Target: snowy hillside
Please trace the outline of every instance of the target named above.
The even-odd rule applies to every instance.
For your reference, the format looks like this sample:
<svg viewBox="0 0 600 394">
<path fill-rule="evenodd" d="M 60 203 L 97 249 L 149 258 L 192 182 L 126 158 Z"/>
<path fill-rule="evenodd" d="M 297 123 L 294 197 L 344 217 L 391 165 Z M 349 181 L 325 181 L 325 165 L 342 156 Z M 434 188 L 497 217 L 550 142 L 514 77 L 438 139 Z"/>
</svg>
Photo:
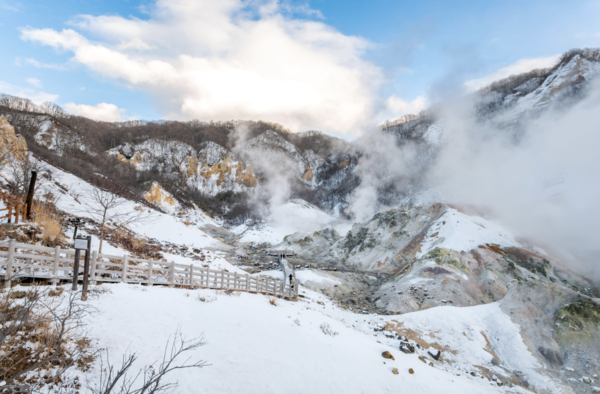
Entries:
<svg viewBox="0 0 600 394">
<path fill-rule="evenodd" d="M 191 357 L 206 360 L 210 365 L 198 371 L 182 371 L 173 376 L 179 383 L 178 393 L 266 393 L 327 392 L 336 391 L 353 393 L 394 392 L 401 390 L 428 393 L 500 393 L 504 392 L 525 393 L 530 391 L 506 381 L 505 369 L 520 369 L 530 382 L 530 387 L 559 393 L 556 383 L 535 371 L 537 365 L 518 335 L 519 328 L 495 305 L 460 310 L 453 307 L 438 308 L 423 315 L 413 314 L 396 317 L 382 317 L 374 315 L 360 315 L 338 309 L 325 297 L 307 290 L 299 302 L 277 301 L 277 306 L 270 305 L 267 297 L 245 293 L 229 296 L 207 290 L 183 291 L 172 289 L 116 285 L 92 302 L 100 311 L 90 318 L 92 333 L 99 347 L 110 349 L 110 357 L 116 360 L 130 349 L 138 349 L 139 360 L 136 367 L 160 358 L 166 341 L 178 328 L 189 338 L 203 335 L 208 344 L 196 351 Z M 398 339 L 386 337 L 388 331 L 377 331 L 379 327 L 398 327 L 398 332 L 420 332 L 424 339 L 431 342 L 430 348 L 420 348 L 413 354 L 405 354 L 397 348 Z M 492 354 L 491 345 L 505 363 L 503 367 L 491 366 Z M 428 352 L 435 353 L 438 346 L 443 348 L 441 359 L 448 358 L 447 362 L 438 362 Z M 436 334 L 450 320 L 452 329 Z M 395 360 L 381 357 L 384 351 L 390 352 Z M 492 345 L 487 343 L 488 336 L 496 342 Z M 490 365 L 489 370 L 474 365 Z M 129 302 L 117 305 L 124 298 Z M 502 346 L 495 346 L 497 341 L 502 341 Z"/>
</svg>

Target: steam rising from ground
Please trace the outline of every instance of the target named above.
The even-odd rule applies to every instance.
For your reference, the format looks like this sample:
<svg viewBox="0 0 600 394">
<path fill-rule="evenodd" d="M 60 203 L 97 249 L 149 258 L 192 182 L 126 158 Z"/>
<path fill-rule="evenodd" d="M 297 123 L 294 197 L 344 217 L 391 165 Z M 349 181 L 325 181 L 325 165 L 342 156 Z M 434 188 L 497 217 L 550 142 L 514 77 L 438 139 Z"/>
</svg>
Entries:
<svg viewBox="0 0 600 394">
<path fill-rule="evenodd" d="M 441 151 L 435 165 L 427 176 L 428 186 L 440 190 L 450 201 L 488 207 L 503 220 L 523 235 L 551 247 L 558 247 L 564 253 L 571 253 L 588 262 L 588 268 L 597 270 L 598 262 L 589 260 L 590 252 L 597 250 L 600 234 L 600 211 L 597 206 L 600 201 L 600 135 L 598 127 L 600 123 L 600 81 L 596 78 L 583 100 L 568 108 L 560 102 L 537 119 L 523 122 L 524 128 L 516 135 L 508 130 L 477 123 L 473 111 L 474 106 L 466 100 L 456 104 L 443 106 L 444 131 Z"/>
<path fill-rule="evenodd" d="M 428 158 L 428 153 L 412 143 L 399 148 L 391 135 L 374 130 L 358 142 L 365 154 L 357 171 L 361 179 L 361 184 L 354 193 L 350 208 L 357 221 L 364 221 L 388 207 L 378 199 L 391 183 L 412 198 L 412 204 L 444 202 L 473 205 L 487 211 L 523 237 L 543 247 L 578 270 L 600 277 L 600 171 L 600 79 L 596 78 L 590 85 L 583 99 L 575 103 L 560 101 L 539 116 L 523 119 L 517 128 L 501 126 L 488 121 L 484 123 L 475 114 L 475 96 L 470 96 L 439 106 L 442 129 L 442 137 L 432 162 L 428 167 L 422 167 L 420 161 Z M 423 188 L 413 188 L 420 184 Z"/>
</svg>

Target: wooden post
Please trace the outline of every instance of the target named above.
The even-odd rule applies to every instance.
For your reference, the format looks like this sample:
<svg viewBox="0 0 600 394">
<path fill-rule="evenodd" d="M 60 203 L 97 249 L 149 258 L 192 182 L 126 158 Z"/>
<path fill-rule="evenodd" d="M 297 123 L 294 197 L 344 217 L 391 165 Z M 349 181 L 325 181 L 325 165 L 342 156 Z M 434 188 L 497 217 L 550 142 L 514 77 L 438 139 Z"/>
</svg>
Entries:
<svg viewBox="0 0 600 394">
<path fill-rule="evenodd" d="M 208 267 L 206 267 L 206 287 L 209 288 L 210 271 L 210 268 Z"/>
<path fill-rule="evenodd" d="M 28 220 L 31 219 L 31 208 L 32 206 L 34 193 L 35 185 L 37 177 L 37 172 L 34 170 L 31 171 L 31 176 L 30 183 L 26 200 L 26 215 Z"/>
<path fill-rule="evenodd" d="M 191 288 L 193 285 L 193 264 L 190 264 L 189 269 L 190 281 L 189 283 Z"/>
<path fill-rule="evenodd" d="M 75 253 L 73 271 L 72 290 L 75 291 L 77 290 L 78 278 L 79 265 L 80 255 L 80 250 L 76 248 Z"/>
<path fill-rule="evenodd" d="M 81 300 L 86 302 L 87 298 L 87 294 L 89 278 L 90 262 L 91 240 L 91 236 L 89 235 L 85 238 L 87 238 L 87 248 L 85 251 L 84 268 L 83 272 L 82 295 Z"/>
<path fill-rule="evenodd" d="M 174 285 L 175 277 L 175 263 L 173 262 L 171 262 L 170 266 L 170 270 L 169 275 L 170 273 L 170 285 L 172 286 Z"/>
<path fill-rule="evenodd" d="M 127 274 L 128 256 L 124 256 L 123 259 L 122 279 L 123 284 L 124 283 L 128 283 L 127 282 L 126 278 Z"/>
<path fill-rule="evenodd" d="M 249 282 L 249 274 L 245 274 L 246 281 L 245 288 L 246 292 L 249 292 L 250 291 Z"/>
<path fill-rule="evenodd" d="M 18 224 L 19 222 L 19 218 L 20 210 L 21 206 L 17 204 L 15 207 L 15 224 Z"/>
<path fill-rule="evenodd" d="M 58 270 L 60 254 L 60 248 L 59 246 L 55 246 L 52 275 L 52 285 L 55 286 L 59 283 L 58 277 Z"/>
<path fill-rule="evenodd" d="M 12 238 L 9 242 L 8 254 L 7 259 L 7 264 L 5 278 L 5 286 L 7 289 L 10 288 L 12 279 L 12 267 L 14 258 L 15 246 L 16 241 Z"/>
<path fill-rule="evenodd" d="M 237 270 L 234 274 L 234 290 L 237 290 Z"/>
<path fill-rule="evenodd" d="M 224 287 L 223 288 L 224 284 L 224 270 L 221 270 L 221 287 L 219 288 L 223 289 Z"/>
<path fill-rule="evenodd" d="M 148 260 L 148 269 L 147 284 L 148 286 L 152 286 L 153 285 L 152 278 L 153 264 L 153 260 Z"/>
<path fill-rule="evenodd" d="M 91 282 L 89 282 L 93 285 L 96 285 L 96 267 L 97 263 L 98 253 L 97 251 L 93 251 L 92 254 L 91 266 L 90 277 Z"/>
</svg>

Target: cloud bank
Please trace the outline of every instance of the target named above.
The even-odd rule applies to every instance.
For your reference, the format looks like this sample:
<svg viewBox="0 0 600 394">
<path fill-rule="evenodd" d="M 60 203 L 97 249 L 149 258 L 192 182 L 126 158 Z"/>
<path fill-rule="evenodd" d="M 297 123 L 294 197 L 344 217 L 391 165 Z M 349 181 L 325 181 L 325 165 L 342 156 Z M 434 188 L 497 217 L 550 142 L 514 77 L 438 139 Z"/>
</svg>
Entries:
<svg viewBox="0 0 600 394">
<path fill-rule="evenodd" d="M 100 103 L 94 106 L 82 104 L 76 104 L 72 102 L 64 104 L 65 110 L 72 114 L 85 117 L 92 119 L 101 121 L 114 122 L 120 121 L 123 119 L 122 112 L 116 105 L 107 103 Z"/>
<path fill-rule="evenodd" d="M 344 35 L 323 23 L 293 16 L 288 8 L 276 1 L 245 2 L 241 0 L 157 0 L 149 10 L 148 20 L 131 17 L 81 15 L 70 22 L 73 29 L 62 30 L 27 28 L 22 30 L 20 38 L 74 54 L 71 62 L 79 64 L 100 75 L 151 95 L 157 108 L 166 118 L 215 120 L 240 119 L 265 120 L 279 122 L 294 130 L 321 129 L 338 133 L 355 133 L 371 121 L 376 110 L 377 90 L 383 80 L 380 69 L 363 60 L 362 56 L 370 45 L 362 38 Z M 311 14 L 310 10 L 303 9 L 304 14 Z"/>
</svg>

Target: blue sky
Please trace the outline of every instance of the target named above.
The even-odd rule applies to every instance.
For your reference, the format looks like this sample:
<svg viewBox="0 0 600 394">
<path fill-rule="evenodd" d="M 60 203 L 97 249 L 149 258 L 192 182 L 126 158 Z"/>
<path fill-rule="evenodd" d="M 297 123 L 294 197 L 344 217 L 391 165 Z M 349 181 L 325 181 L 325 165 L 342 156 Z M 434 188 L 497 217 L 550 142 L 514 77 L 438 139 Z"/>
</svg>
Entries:
<svg viewBox="0 0 600 394">
<path fill-rule="evenodd" d="M 121 119 L 198 118 L 202 119 L 251 118 L 277 121 L 298 130 L 316 128 L 341 134 L 357 132 L 373 120 L 387 119 L 414 110 L 443 97 L 447 90 L 459 92 L 467 81 L 488 76 L 523 59 L 542 59 L 535 65 L 551 62 L 553 56 L 572 48 L 600 46 L 600 1 L 418 1 L 319 1 L 278 3 L 258 1 L 242 3 L 236 0 L 173 0 L 167 3 L 159 1 L 12 1 L 0 0 L 0 42 L 3 60 L 0 64 L 0 91 L 42 99 L 49 98 L 77 113 L 101 118 L 107 113 L 96 107 L 99 103 L 109 104 Z M 176 68 L 169 80 L 154 82 L 158 71 L 151 66 L 153 59 Z M 62 29 L 71 29 L 82 43 L 75 46 L 64 44 Z M 135 59 L 130 68 L 110 69 L 124 59 Z M 101 58 L 107 49 L 115 60 L 111 63 Z M 220 89 L 216 81 L 237 81 Z M 211 21 L 222 17 L 224 22 L 211 29 Z M 270 56 L 279 69 L 275 73 L 268 65 Z M 148 71 L 148 77 L 142 80 L 134 74 Z M 193 65 L 180 63 L 187 57 L 194 59 Z M 347 120 L 340 125 L 328 119 L 337 118 Z M 521 63 L 515 70 L 530 67 L 530 63 Z M 421 97 L 420 106 L 412 101 Z M 84 54 L 97 50 L 93 57 Z M 270 87 L 261 92 L 263 83 Z M 91 15 L 87 20 L 78 15 Z"/>
</svg>

